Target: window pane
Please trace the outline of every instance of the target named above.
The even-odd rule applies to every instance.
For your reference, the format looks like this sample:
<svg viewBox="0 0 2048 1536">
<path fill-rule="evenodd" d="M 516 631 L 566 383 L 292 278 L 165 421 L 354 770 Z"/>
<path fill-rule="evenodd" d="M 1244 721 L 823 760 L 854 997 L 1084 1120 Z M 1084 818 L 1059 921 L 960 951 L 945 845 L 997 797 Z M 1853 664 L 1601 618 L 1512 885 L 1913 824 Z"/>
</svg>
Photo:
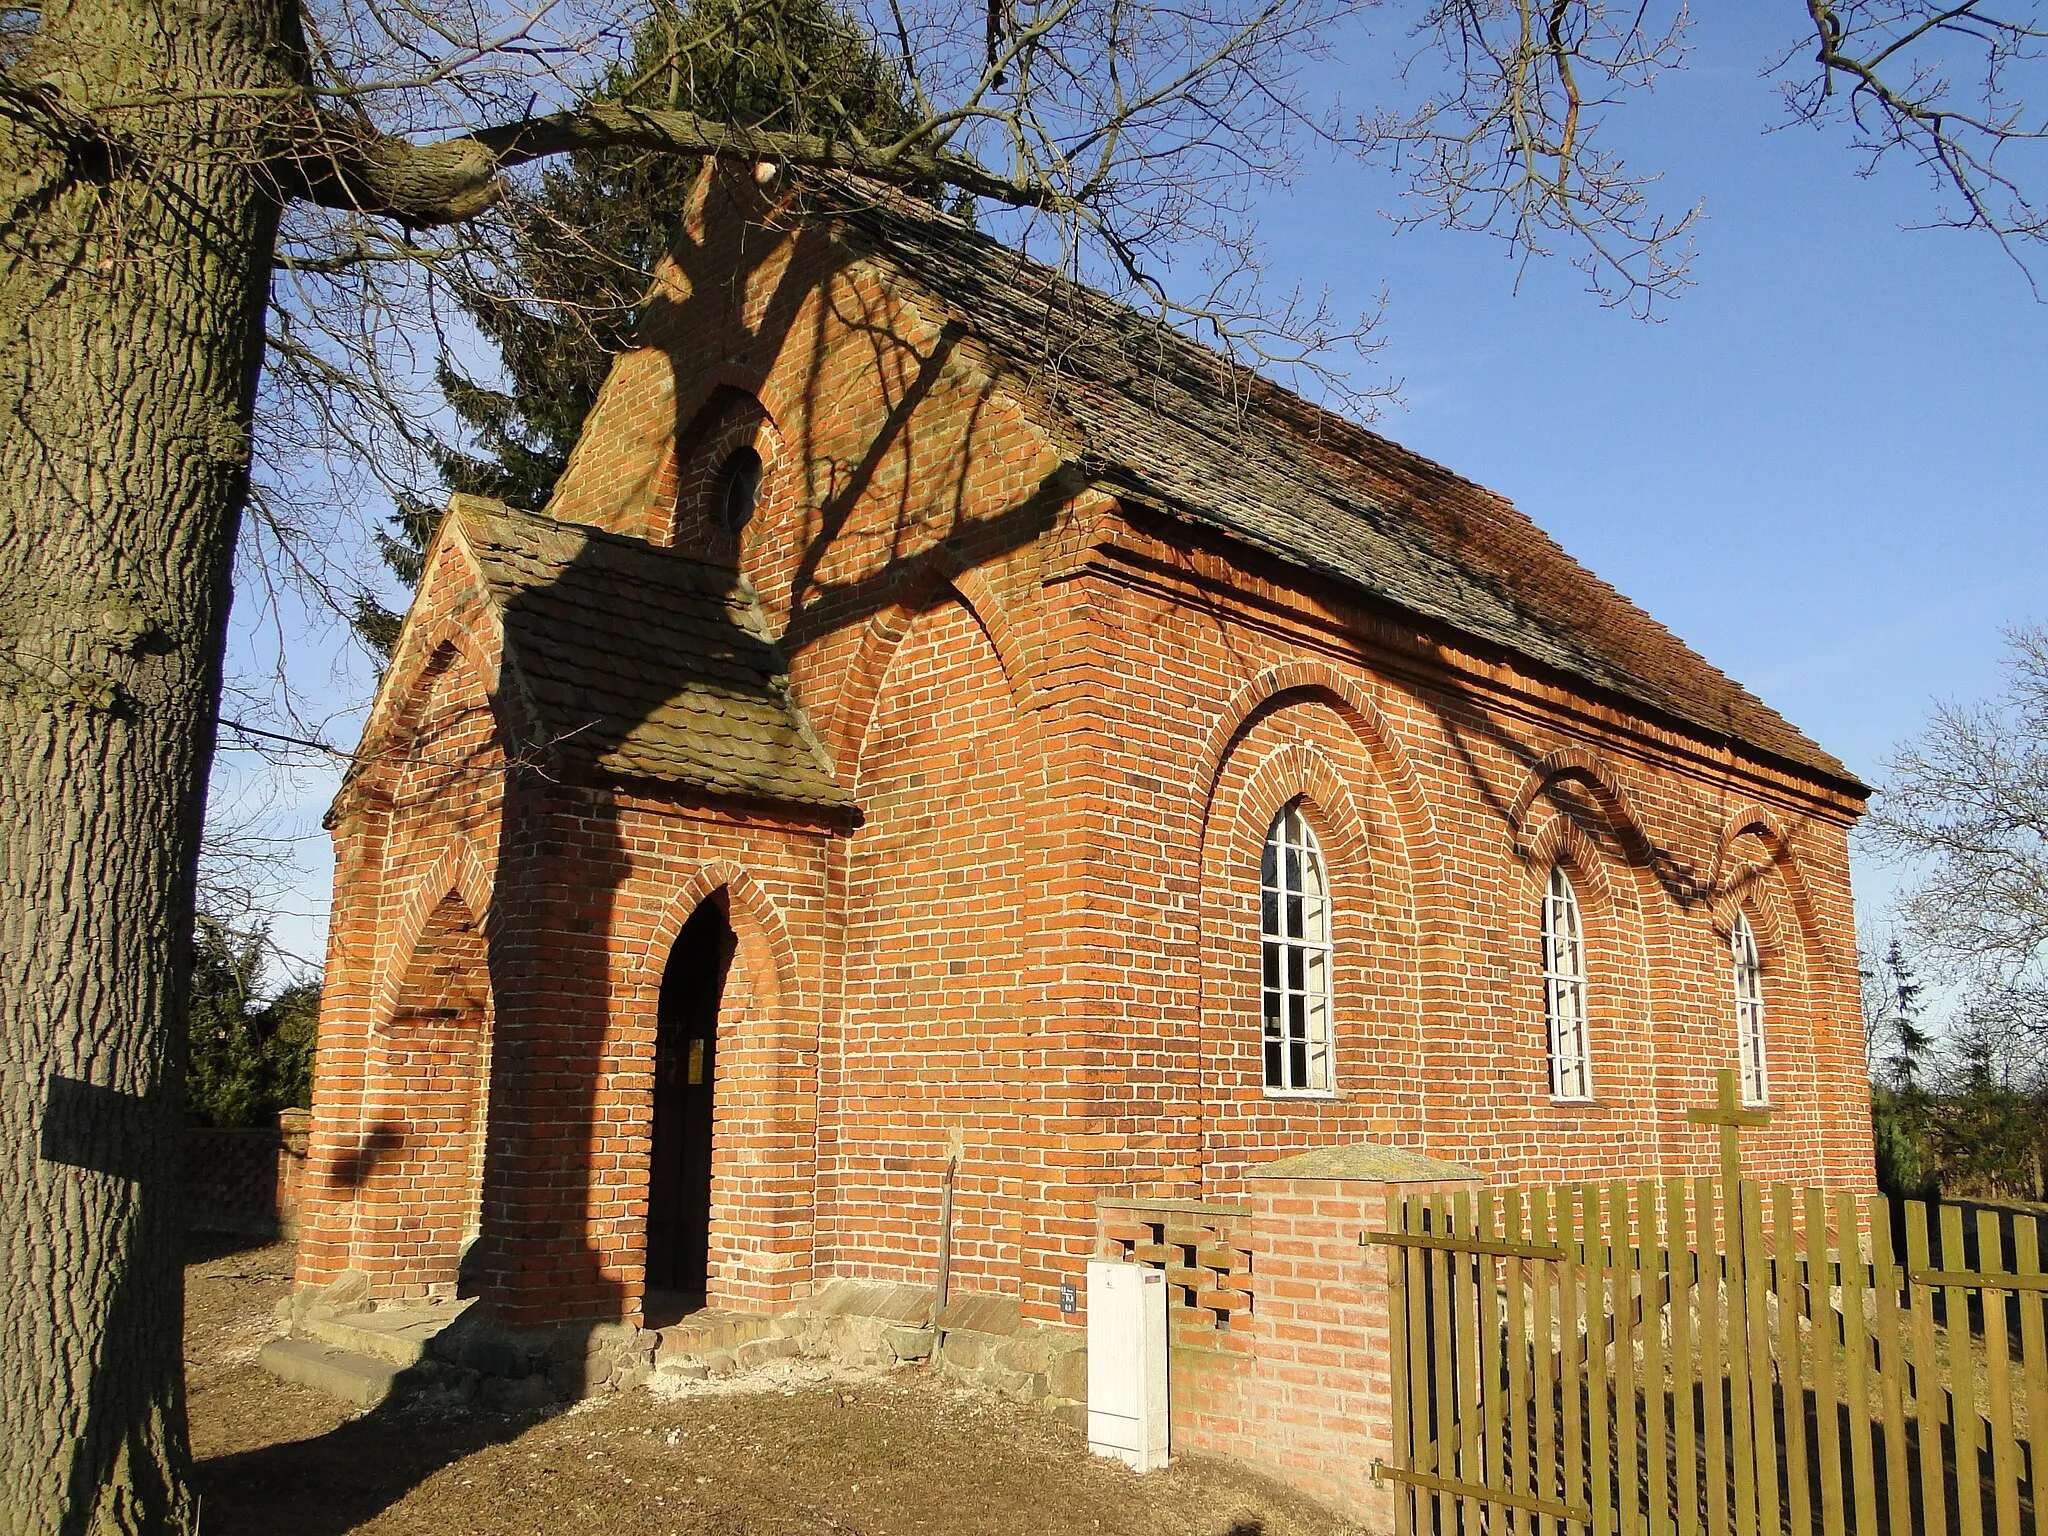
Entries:
<svg viewBox="0 0 2048 1536">
<path fill-rule="evenodd" d="M 1544 974 L 1544 1008 L 1552 1092 L 1560 1098 L 1582 1098 L 1591 1096 L 1585 1021 L 1584 966 L 1578 905 L 1569 879 L 1561 866 L 1552 870 L 1541 907 L 1540 944 Z"/>
<path fill-rule="evenodd" d="M 1753 1104 L 1767 1103 L 1769 1094 L 1765 1057 L 1765 1009 L 1760 956 L 1753 929 L 1746 915 L 1738 913 L 1731 935 L 1734 970 L 1739 1070 L 1744 1101 Z"/>
<path fill-rule="evenodd" d="M 1263 1064 L 1267 1087 L 1292 1090 L 1327 1087 L 1332 1078 L 1330 1004 L 1332 969 L 1327 947 L 1332 920 L 1326 875 L 1314 835 L 1296 802 L 1281 810 L 1271 825 L 1261 857 L 1261 952 Z"/>
<path fill-rule="evenodd" d="M 1320 1090 L 1329 1090 L 1334 1086 L 1331 1059 L 1330 1023 L 1326 991 L 1312 991 L 1309 998 L 1308 1041 L 1309 1075 L 1302 1086 Z M 1312 968 L 1312 975 L 1319 975 L 1323 957 L 1317 956 L 1318 966 Z"/>
<path fill-rule="evenodd" d="M 1304 898 L 1302 906 L 1303 920 L 1301 936 L 1310 942 L 1321 943 L 1328 941 L 1327 904 L 1316 897 Z"/>
</svg>

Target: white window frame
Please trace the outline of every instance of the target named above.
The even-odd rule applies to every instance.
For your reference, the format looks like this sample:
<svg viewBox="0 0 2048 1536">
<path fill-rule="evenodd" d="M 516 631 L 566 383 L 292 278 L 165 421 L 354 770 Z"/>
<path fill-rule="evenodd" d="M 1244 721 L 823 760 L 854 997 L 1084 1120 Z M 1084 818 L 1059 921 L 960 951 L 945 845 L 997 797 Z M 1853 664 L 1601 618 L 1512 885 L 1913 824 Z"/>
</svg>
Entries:
<svg viewBox="0 0 2048 1536">
<path fill-rule="evenodd" d="M 1335 1093 L 1331 1008 L 1331 911 L 1326 870 L 1317 841 L 1296 800 L 1283 808 L 1271 823 L 1262 854 L 1260 891 L 1261 1031 L 1262 1079 L 1268 1096 L 1330 1097 Z"/>
<path fill-rule="evenodd" d="M 1738 912 L 1731 930 L 1730 948 L 1733 967 L 1740 1085 L 1743 1104 L 1757 1106 L 1769 1104 L 1769 1083 L 1765 1044 L 1765 1001 L 1761 955 L 1748 915 Z"/>
<path fill-rule="evenodd" d="M 1552 1099 L 1564 1102 L 1584 1102 L 1592 1100 L 1583 922 L 1577 894 L 1562 864 L 1553 867 L 1544 894 L 1540 926 L 1544 999 Z"/>
</svg>

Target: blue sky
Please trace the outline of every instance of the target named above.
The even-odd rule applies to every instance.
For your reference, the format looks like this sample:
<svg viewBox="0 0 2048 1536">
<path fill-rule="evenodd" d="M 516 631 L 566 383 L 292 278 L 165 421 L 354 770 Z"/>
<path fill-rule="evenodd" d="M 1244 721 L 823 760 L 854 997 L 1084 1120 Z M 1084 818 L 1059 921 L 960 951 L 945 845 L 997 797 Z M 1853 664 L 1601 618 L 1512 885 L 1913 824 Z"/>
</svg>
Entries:
<svg viewBox="0 0 2048 1536">
<path fill-rule="evenodd" d="M 1654 324 L 1601 308 L 1570 264 L 1556 258 L 1516 279 L 1503 245 L 1484 236 L 1396 231 L 1368 211 L 1394 206 L 1393 189 L 1360 167 L 1326 163 L 1266 203 L 1263 219 L 1277 270 L 1328 285 L 1339 309 L 1364 309 L 1384 282 L 1390 299 L 1379 366 L 1405 382 L 1404 400 L 1376 424 L 1385 433 L 1510 497 L 1575 555 L 1865 776 L 1875 781 L 1893 744 L 1916 729 L 1932 696 L 1983 697 L 1999 687 L 2000 626 L 2048 615 L 2048 311 L 2000 248 L 1981 235 L 1901 229 L 1934 206 L 1917 171 L 1858 178 L 1861 160 L 1836 133 L 1765 129 L 1783 120 L 1775 87 L 1760 71 L 1800 18 L 1797 6 L 1717 8 L 1695 27 L 1691 62 L 1610 126 L 1633 163 L 1663 168 L 1670 206 L 1706 198 L 1693 288 Z M 1858 871 L 1867 916 L 1876 917 L 1895 877 L 1864 862 Z M 1347 81 L 1367 76 L 1368 43 L 1347 48 Z"/>
<path fill-rule="evenodd" d="M 1391 185 L 1354 164 L 1324 162 L 1265 200 L 1261 214 L 1276 281 L 1329 287 L 1339 309 L 1362 310 L 1386 287 L 1385 349 L 1368 365 L 1404 380 L 1403 400 L 1377 428 L 1511 498 L 1577 557 L 1867 777 L 1877 778 L 1891 745 L 1916 729 L 1932 696 L 1983 697 L 1997 688 L 2001 625 L 2048 618 L 2048 310 L 1989 239 L 1949 232 L 1901 232 L 1933 206 L 1916 172 L 1857 179 L 1858 158 L 1836 134 L 1766 130 L 1781 114 L 1761 66 L 1801 18 L 1796 5 L 1721 7 L 1695 29 L 1692 62 L 1611 126 L 1615 143 L 1638 165 L 1663 167 L 1672 204 L 1706 198 L 1694 288 L 1653 325 L 1601 307 L 1561 257 L 1516 276 L 1502 246 L 1484 236 L 1395 231 L 1373 211 L 1394 204 Z M 303 878 L 285 900 L 279 937 L 298 954 L 317 957 L 329 866 L 317 822 L 335 777 L 308 771 L 276 796 L 271 824 L 297 837 Z M 361 666 L 332 667 L 332 632 L 300 646 L 300 670 L 324 709 L 342 709 L 366 686 Z M 1384 43 L 1360 38 L 1319 75 L 1363 104 Z M 1896 877 L 1863 864 L 1857 876 L 1866 919 L 1879 917 Z M 331 740 L 350 742 L 347 716 L 330 721 Z M 228 754 L 230 781 L 248 760 Z"/>
</svg>

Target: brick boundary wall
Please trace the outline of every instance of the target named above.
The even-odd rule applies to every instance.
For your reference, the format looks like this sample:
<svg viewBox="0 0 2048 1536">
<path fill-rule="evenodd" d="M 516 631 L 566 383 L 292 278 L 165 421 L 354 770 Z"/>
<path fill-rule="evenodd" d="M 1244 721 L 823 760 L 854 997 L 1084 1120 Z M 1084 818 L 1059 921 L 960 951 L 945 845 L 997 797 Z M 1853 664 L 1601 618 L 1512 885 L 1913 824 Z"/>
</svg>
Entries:
<svg viewBox="0 0 2048 1536">
<path fill-rule="evenodd" d="M 1371 1467 L 1393 1454 L 1387 1249 L 1362 1244 L 1363 1233 L 1383 1229 L 1403 1200 L 1416 1194 L 1474 1192 L 1478 1181 L 1454 1179 L 1364 1180 L 1255 1177 L 1249 1199 L 1261 1314 L 1253 1348 L 1255 1365 L 1241 1393 L 1238 1447 L 1218 1446 L 1335 1505 L 1377 1532 L 1396 1529 L 1395 1485 L 1372 1480 Z"/>
<path fill-rule="evenodd" d="M 276 1127 L 188 1127 L 185 1140 L 183 1179 L 188 1229 L 259 1237 L 291 1237 L 296 1234 L 300 1189 L 308 1142 L 309 1112 L 305 1110 L 282 1110 Z"/>
<path fill-rule="evenodd" d="M 1254 1365 L 1259 1331 L 1251 1206 L 1186 1200 L 1105 1198 L 1098 1203 L 1098 1257 L 1162 1270 L 1168 1281 L 1169 1395 L 1171 1407 L 1171 1449 L 1241 1455 L 1244 1387 Z"/>
<path fill-rule="evenodd" d="M 1169 1285 L 1169 1391 L 1172 1451 L 1223 1455 L 1250 1464 L 1334 1506 L 1374 1531 L 1392 1531 L 1396 1523 L 1396 1489 L 1371 1478 L 1372 1465 L 1392 1455 L 1391 1348 L 1386 1250 L 1362 1243 L 1364 1232 L 1384 1229 L 1402 1201 L 1417 1194 L 1475 1192 L 1480 1182 L 1461 1169 L 1415 1156 L 1401 1176 L 1289 1177 L 1289 1166 L 1315 1168 L 1309 1155 L 1254 1171 L 1242 1204 L 1110 1198 L 1098 1202 L 1098 1255 L 1163 1270 Z"/>
</svg>

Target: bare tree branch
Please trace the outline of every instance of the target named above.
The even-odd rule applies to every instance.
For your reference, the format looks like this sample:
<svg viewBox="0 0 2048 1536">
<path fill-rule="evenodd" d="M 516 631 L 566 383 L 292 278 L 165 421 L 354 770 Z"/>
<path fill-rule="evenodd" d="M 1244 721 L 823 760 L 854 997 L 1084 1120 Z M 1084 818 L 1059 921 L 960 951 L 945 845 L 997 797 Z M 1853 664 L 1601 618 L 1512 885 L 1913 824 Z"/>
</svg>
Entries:
<svg viewBox="0 0 2048 1536">
<path fill-rule="evenodd" d="M 1570 240 L 1596 294 L 1646 315 L 1689 285 L 1691 234 L 1701 206 L 1665 212 L 1650 201 L 1658 176 L 1634 172 L 1603 140 L 1607 121 L 1625 101 L 1648 91 L 1661 71 L 1682 65 L 1688 18 L 1683 3 L 1642 0 L 1615 8 L 1599 0 L 1436 0 L 1425 7 L 1404 76 L 1414 82 L 1447 77 L 1409 107 L 1388 106 L 1357 123 L 1358 153 L 1403 177 L 1411 209 L 1396 222 L 1493 233 L 1523 261 L 1548 254 L 1555 239 Z"/>
<path fill-rule="evenodd" d="M 933 130 L 921 126 L 918 138 L 875 148 L 841 138 L 712 122 L 691 112 L 595 104 L 422 145 L 395 135 L 367 132 L 349 119 L 330 114 L 322 120 L 326 131 L 287 161 L 294 178 L 290 190 L 320 205 L 387 217 L 417 227 L 465 222 L 492 208 L 505 194 L 504 172 L 534 160 L 578 150 L 623 148 L 851 172 L 896 185 L 942 184 L 1010 206 L 1062 211 L 1071 206 L 1073 197 L 1031 173 L 1005 177 L 971 159 L 925 142 Z"/>
<path fill-rule="evenodd" d="M 1776 63 L 1788 112 L 1794 122 L 1846 124 L 1865 159 L 1866 176 L 1893 155 L 1904 155 L 1923 170 L 1940 200 L 1932 224 L 1989 232 L 2026 271 L 2030 250 L 2048 238 L 2048 215 L 2027 180 L 2044 169 L 2041 148 L 2048 143 L 2048 120 L 2016 89 L 2022 67 L 2039 62 L 2048 43 L 2048 26 L 2030 0 L 1966 0 L 1945 5 L 1921 0 L 1806 0 L 1812 55 L 1794 48 Z"/>
<path fill-rule="evenodd" d="M 1987 969 L 2009 983 L 2032 972 L 2037 983 L 2048 954 L 2048 629 L 2034 627 L 2009 630 L 2008 686 L 2002 699 L 1983 704 L 1940 703 L 1922 734 L 1899 748 L 1864 835 L 1873 849 L 1896 859 L 1924 866 L 1925 872 L 1904 903 L 1907 920 L 1924 945 L 1968 966 Z"/>
</svg>

